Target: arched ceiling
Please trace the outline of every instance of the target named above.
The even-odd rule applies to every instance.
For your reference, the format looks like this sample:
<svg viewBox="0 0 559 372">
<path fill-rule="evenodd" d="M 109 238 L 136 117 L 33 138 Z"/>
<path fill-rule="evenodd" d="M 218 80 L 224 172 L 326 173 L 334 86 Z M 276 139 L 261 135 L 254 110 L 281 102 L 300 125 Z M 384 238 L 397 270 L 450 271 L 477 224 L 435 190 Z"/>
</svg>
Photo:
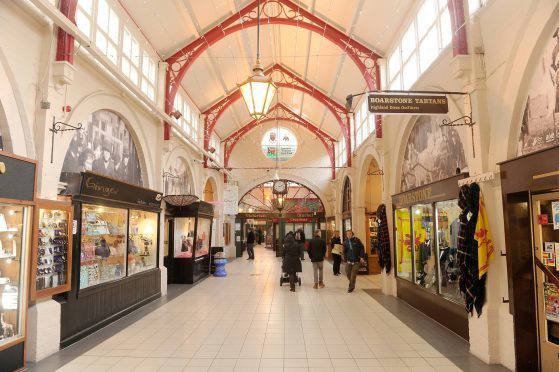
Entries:
<svg viewBox="0 0 559 372">
<path fill-rule="evenodd" d="M 268 24 L 264 16 L 261 20 L 261 60 L 265 68 L 278 64 L 288 69 L 332 99 L 343 105 L 348 94 L 363 91 L 367 86 L 364 76 L 346 50 L 341 48 L 321 34 L 291 25 Z M 232 18 L 255 0 L 143 0 L 140 5 L 137 0 L 119 0 L 153 46 L 163 59 L 167 59 L 224 21 Z M 250 27 L 227 35 L 215 43 L 208 42 L 207 49 L 200 53 L 185 73 L 181 85 L 202 113 L 235 90 L 251 73 L 256 54 L 256 27 Z M 294 4 L 365 47 L 381 56 L 390 48 L 409 10 L 414 4 L 413 0 L 291 0 Z M 334 138 L 339 138 L 342 133 L 339 123 L 326 106 L 306 93 L 291 88 L 280 88 L 278 92 L 278 102 L 288 107 Z M 225 111 L 214 130 L 223 139 L 250 121 L 244 103 L 238 100 Z M 278 6 L 282 0 L 268 0 L 274 6 Z"/>
</svg>

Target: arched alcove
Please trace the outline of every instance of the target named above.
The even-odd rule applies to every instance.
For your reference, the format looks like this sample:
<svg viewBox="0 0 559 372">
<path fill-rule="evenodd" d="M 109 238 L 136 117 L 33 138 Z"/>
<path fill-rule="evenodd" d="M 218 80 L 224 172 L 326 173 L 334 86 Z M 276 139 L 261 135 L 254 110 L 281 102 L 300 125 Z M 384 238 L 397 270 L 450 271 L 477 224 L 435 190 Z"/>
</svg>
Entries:
<svg viewBox="0 0 559 372">
<path fill-rule="evenodd" d="M 342 225 L 343 231 L 352 230 L 352 218 L 351 214 L 352 208 L 352 188 L 350 179 L 347 176 L 344 180 L 342 191 Z"/>
<path fill-rule="evenodd" d="M 191 172 L 185 159 L 179 156 L 172 161 L 164 171 L 164 195 L 186 195 L 194 193 L 193 186 L 193 180 Z"/>
</svg>

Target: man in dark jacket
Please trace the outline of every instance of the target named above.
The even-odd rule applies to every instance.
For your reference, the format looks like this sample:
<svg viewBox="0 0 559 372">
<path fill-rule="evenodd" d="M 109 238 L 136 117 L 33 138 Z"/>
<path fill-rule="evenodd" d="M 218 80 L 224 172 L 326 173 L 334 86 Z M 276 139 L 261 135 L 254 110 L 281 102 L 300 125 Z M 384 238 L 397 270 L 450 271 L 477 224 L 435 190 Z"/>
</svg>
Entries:
<svg viewBox="0 0 559 372">
<path fill-rule="evenodd" d="M 313 239 L 310 240 L 309 245 L 308 254 L 313 266 L 314 282 L 313 288 L 316 289 L 325 287 L 323 280 L 323 267 L 324 259 L 326 252 L 326 243 L 321 237 L 321 231 L 316 229 Z"/>
<path fill-rule="evenodd" d="M 304 254 L 305 246 L 304 247 L 305 241 L 305 235 L 302 227 L 299 227 L 296 231 L 294 235 L 294 238 L 296 242 L 303 245 L 303 250 L 301 254 L 301 260 L 305 260 Z"/>
<path fill-rule="evenodd" d="M 255 235 L 252 228 L 248 228 L 247 241 L 247 250 L 248 256 L 247 260 L 254 260 L 254 249 Z"/>
<path fill-rule="evenodd" d="M 300 259 L 301 254 L 303 250 L 303 246 L 295 241 L 292 231 L 286 235 L 284 239 L 283 256 L 283 261 L 282 268 L 283 272 L 289 274 L 290 282 L 290 291 L 295 292 L 295 285 L 296 273 L 302 271 L 302 265 Z"/>
<path fill-rule="evenodd" d="M 346 273 L 349 283 L 348 293 L 352 293 L 355 288 L 355 284 L 357 275 L 361 262 L 364 261 L 365 254 L 364 247 L 361 241 L 356 237 L 354 235 L 352 230 L 346 230 L 346 239 L 343 244 L 344 248 L 344 256 L 346 260 L 345 269 Z"/>
</svg>

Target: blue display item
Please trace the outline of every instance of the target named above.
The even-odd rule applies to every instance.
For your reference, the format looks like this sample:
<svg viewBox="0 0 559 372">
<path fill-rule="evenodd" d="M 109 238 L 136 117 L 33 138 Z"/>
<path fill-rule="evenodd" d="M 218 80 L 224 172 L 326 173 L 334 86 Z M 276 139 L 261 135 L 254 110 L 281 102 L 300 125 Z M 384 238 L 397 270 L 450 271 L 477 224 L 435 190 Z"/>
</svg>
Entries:
<svg viewBox="0 0 559 372">
<path fill-rule="evenodd" d="M 227 262 L 227 258 L 214 258 L 213 263 L 214 261 L 215 267 L 215 271 L 213 275 L 216 277 L 223 277 L 227 276 L 227 272 L 225 270 L 225 266 Z"/>
</svg>

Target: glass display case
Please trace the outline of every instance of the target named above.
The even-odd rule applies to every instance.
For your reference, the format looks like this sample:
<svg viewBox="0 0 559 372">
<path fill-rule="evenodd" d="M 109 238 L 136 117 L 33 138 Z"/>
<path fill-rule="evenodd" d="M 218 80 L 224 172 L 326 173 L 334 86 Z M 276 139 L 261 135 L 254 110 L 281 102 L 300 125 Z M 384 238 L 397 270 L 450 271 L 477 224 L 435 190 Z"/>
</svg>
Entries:
<svg viewBox="0 0 559 372">
<path fill-rule="evenodd" d="M 438 268 L 439 286 L 439 293 L 449 299 L 458 302 L 462 301 L 458 282 L 460 271 L 460 264 L 457 253 L 459 223 L 459 215 L 461 211 L 456 200 L 438 202 L 435 204 L 436 218 L 436 231 Z"/>
<path fill-rule="evenodd" d="M 24 337 L 26 308 L 27 284 L 28 241 L 30 214 L 30 208 L 19 205 L 5 204 L 0 204 L 0 348 L 5 345 Z"/>
<path fill-rule="evenodd" d="M 195 217 L 189 217 L 187 218 L 174 218 L 174 256 L 176 258 L 189 258 L 193 257 L 194 232 L 195 224 Z"/>
<path fill-rule="evenodd" d="M 156 268 L 157 246 L 157 237 L 158 215 L 157 213 L 135 210 L 130 210 L 128 245 L 128 262 L 127 266 L 128 276 L 151 269 Z"/>
<path fill-rule="evenodd" d="M 119 279 L 125 276 L 126 236 L 126 232 L 128 213 L 127 209 L 105 207 L 93 205 L 83 204 L 82 208 L 81 225 L 80 279 L 79 284 L 80 289 Z"/>
<path fill-rule="evenodd" d="M 414 250 L 415 283 L 422 287 L 436 293 L 437 289 L 436 285 L 437 281 L 434 249 L 435 245 L 432 240 L 433 226 L 433 209 L 431 204 L 419 204 L 412 207 L 413 232 L 414 238 L 412 242 Z"/>
<path fill-rule="evenodd" d="M 400 208 L 395 211 L 395 231 L 396 263 L 397 276 L 403 279 L 411 281 L 412 279 L 412 261 L 411 232 L 410 213 L 408 208 Z"/>
<path fill-rule="evenodd" d="M 55 201 L 39 200 L 36 210 L 34 238 L 32 254 L 32 266 L 31 273 L 32 277 L 31 298 L 45 297 L 68 291 L 71 284 L 71 267 L 72 208 L 70 204 Z"/>
<path fill-rule="evenodd" d="M 200 257 L 205 256 L 209 254 L 209 241 L 212 223 L 212 220 L 205 218 L 199 218 L 198 222 L 197 231 L 197 235 L 195 253 L 195 257 Z"/>
</svg>

